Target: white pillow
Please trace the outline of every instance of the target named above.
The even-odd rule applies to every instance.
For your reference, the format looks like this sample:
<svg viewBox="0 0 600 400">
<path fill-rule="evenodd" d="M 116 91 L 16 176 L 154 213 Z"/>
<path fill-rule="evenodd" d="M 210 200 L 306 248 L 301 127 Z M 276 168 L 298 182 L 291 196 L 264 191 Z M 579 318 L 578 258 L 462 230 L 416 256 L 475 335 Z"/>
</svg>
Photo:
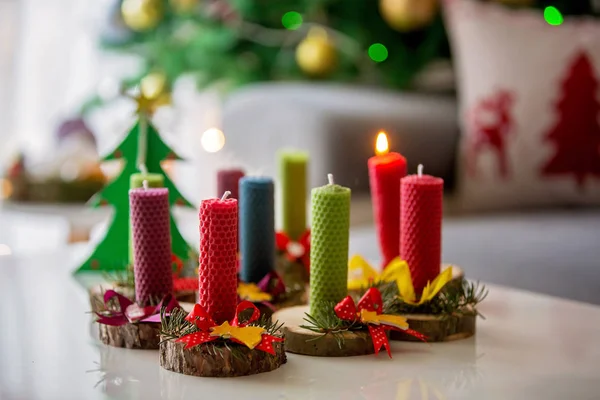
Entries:
<svg viewBox="0 0 600 400">
<path fill-rule="evenodd" d="M 540 10 L 508 8 L 499 4 L 465 0 L 444 0 L 446 24 L 448 28 L 459 81 L 460 107 L 462 130 L 459 163 L 459 200 L 465 209 L 492 209 L 549 205 L 600 204 L 600 22 L 591 18 L 566 18 L 561 26 L 552 26 L 546 23 Z"/>
</svg>

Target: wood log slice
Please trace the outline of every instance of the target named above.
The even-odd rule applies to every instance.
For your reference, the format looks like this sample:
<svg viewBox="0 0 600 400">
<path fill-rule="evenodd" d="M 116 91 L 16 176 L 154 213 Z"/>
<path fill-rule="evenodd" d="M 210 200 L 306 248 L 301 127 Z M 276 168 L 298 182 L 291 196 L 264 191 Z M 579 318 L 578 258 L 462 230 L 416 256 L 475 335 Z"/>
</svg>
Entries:
<svg viewBox="0 0 600 400">
<path fill-rule="evenodd" d="M 405 315 L 409 324 L 410 328 L 423 334 L 427 337 L 427 342 L 440 342 L 451 341 L 469 338 L 475 334 L 476 330 L 476 315 L 469 315 L 445 317 L 440 316 L 415 314 L 416 315 Z M 399 331 L 391 331 L 390 339 L 401 341 L 420 341 L 418 339 Z"/>
<path fill-rule="evenodd" d="M 274 343 L 275 355 L 258 350 L 252 350 L 244 346 L 233 344 L 228 347 L 210 343 L 194 347 L 190 349 L 185 349 L 185 344 L 162 338 L 164 340 L 160 345 L 159 354 L 160 364 L 164 369 L 188 375 L 204 377 L 233 377 L 250 375 L 272 371 L 285 364 L 287 360 L 284 349 L 283 343 Z M 218 350 L 213 348 L 219 346 Z"/>
<path fill-rule="evenodd" d="M 99 328 L 99 339 L 105 344 L 111 346 L 132 349 L 151 349 L 155 350 L 159 348 L 160 334 L 160 323 L 146 322 L 140 322 L 138 323 L 130 323 L 120 326 L 113 326 L 102 324 L 98 324 Z"/>
<path fill-rule="evenodd" d="M 312 356 L 333 357 L 343 357 L 365 355 L 374 353 L 374 346 L 368 331 L 349 331 L 340 333 L 336 335 L 329 333 L 325 335 L 299 327 L 307 323 L 303 320 L 306 314 L 309 310 L 309 306 L 297 306 L 278 311 L 273 315 L 272 319 L 284 324 L 282 328 L 285 336 L 285 350 L 292 353 Z"/>
</svg>

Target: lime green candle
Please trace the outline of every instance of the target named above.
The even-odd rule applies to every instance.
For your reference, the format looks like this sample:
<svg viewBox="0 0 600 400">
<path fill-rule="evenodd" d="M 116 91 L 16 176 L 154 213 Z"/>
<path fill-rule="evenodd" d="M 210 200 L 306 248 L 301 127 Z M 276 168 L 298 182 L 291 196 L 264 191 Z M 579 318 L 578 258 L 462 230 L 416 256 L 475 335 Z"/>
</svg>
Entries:
<svg viewBox="0 0 600 400">
<path fill-rule="evenodd" d="M 148 188 L 162 188 L 164 185 L 164 179 L 163 175 L 159 174 L 151 173 L 135 173 L 130 176 L 130 189 L 142 188 L 145 179 L 148 183 Z"/>
<path fill-rule="evenodd" d="M 288 151 L 279 152 L 279 166 L 282 207 L 282 227 L 284 232 L 293 240 L 297 240 L 306 230 L 306 205 L 307 183 L 307 166 L 309 157 L 307 153 L 299 151 Z"/>
<path fill-rule="evenodd" d="M 154 173 L 135 173 L 130 176 L 130 189 L 135 189 L 143 187 L 143 182 L 147 181 L 148 188 L 162 188 L 164 185 L 164 179 L 163 175 Z M 132 228 L 130 220 L 129 229 L 129 261 L 132 266 L 133 264 L 134 257 L 133 253 L 133 249 Z"/>
<path fill-rule="evenodd" d="M 313 189 L 311 195 L 311 203 L 312 221 L 310 263 L 310 312 L 312 316 L 319 315 L 325 302 L 337 303 L 347 296 L 349 229 L 350 221 L 350 210 L 351 190 L 333 183 L 333 177 L 329 174 L 329 185 Z"/>
</svg>

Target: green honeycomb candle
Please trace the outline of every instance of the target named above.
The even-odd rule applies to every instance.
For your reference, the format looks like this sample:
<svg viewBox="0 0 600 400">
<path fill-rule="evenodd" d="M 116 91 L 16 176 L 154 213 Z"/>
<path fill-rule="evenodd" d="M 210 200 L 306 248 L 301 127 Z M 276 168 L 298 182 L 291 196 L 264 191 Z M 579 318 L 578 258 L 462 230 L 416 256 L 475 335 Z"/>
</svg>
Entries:
<svg viewBox="0 0 600 400">
<path fill-rule="evenodd" d="M 304 151 L 287 151 L 279 152 L 279 166 L 281 190 L 283 231 L 293 240 L 297 240 L 306 231 L 306 201 L 307 179 L 307 165 L 309 156 Z"/>
<path fill-rule="evenodd" d="M 314 316 L 318 315 L 325 302 L 332 302 L 336 303 L 342 300 L 347 294 L 348 255 L 351 190 L 333 183 L 333 177 L 329 174 L 329 185 L 313 189 L 311 193 L 312 226 L 311 237 L 310 268 L 310 313 Z"/>
</svg>

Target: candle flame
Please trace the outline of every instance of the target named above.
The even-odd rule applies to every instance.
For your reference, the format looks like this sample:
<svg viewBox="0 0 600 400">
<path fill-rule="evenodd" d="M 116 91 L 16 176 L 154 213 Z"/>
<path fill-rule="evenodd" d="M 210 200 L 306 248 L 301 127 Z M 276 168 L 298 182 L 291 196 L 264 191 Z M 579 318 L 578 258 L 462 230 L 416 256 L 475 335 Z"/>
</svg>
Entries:
<svg viewBox="0 0 600 400">
<path fill-rule="evenodd" d="M 377 155 L 384 155 L 388 153 L 389 151 L 389 145 L 387 135 L 384 131 L 380 131 L 377 136 L 375 149 Z"/>
</svg>

